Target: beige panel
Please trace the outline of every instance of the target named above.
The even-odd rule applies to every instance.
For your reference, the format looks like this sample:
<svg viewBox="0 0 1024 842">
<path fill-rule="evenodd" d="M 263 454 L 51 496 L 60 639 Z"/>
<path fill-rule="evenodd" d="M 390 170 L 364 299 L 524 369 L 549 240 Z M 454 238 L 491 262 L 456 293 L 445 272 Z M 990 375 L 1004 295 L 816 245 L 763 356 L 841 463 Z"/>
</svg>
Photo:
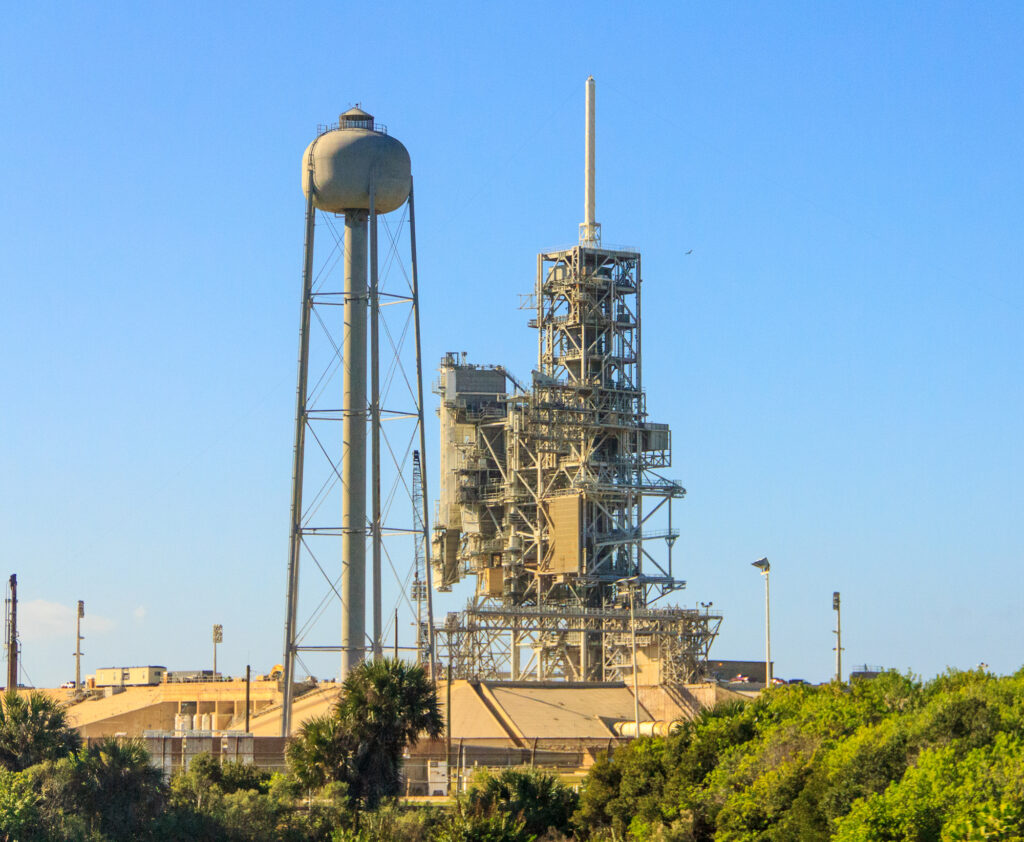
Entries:
<svg viewBox="0 0 1024 842">
<path fill-rule="evenodd" d="M 575 573 L 579 571 L 580 560 L 581 526 L 581 496 L 576 494 L 551 499 L 546 503 L 551 524 L 549 535 L 549 571 L 555 573 Z"/>
<path fill-rule="evenodd" d="M 459 577 L 458 559 L 459 541 L 459 535 L 457 532 L 447 531 L 444 549 L 444 559 L 443 584 L 448 585 L 458 581 Z"/>
<path fill-rule="evenodd" d="M 486 593 L 489 596 L 501 596 L 503 592 L 504 572 L 502 567 L 489 567 L 480 571 L 482 592 Z"/>
</svg>

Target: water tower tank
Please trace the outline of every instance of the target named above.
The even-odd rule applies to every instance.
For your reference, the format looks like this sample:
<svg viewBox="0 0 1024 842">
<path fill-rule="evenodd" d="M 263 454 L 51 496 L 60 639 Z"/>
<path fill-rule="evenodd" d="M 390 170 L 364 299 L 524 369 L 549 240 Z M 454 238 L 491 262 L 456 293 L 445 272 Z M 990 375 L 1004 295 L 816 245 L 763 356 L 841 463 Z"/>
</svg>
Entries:
<svg viewBox="0 0 1024 842">
<path fill-rule="evenodd" d="M 398 208 L 407 200 L 411 187 L 411 165 L 409 153 L 401 142 L 376 129 L 373 116 L 355 106 L 339 116 L 339 127 L 317 137 L 307 148 L 303 157 L 302 191 L 308 195 L 308 171 L 311 163 L 313 169 L 314 205 L 321 210 L 340 214 L 348 210 L 368 210 L 371 177 L 375 187 L 375 210 L 379 213 L 388 213 Z"/>
</svg>

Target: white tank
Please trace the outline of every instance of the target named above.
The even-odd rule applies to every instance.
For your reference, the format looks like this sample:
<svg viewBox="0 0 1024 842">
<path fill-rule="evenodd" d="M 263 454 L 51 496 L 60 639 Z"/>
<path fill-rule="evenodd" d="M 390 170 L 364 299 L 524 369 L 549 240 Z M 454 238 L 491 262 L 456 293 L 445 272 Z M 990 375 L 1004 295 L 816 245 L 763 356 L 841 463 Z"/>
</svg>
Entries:
<svg viewBox="0 0 1024 842">
<path fill-rule="evenodd" d="M 174 719 L 174 731 L 182 731 L 182 716 L 179 714 L 175 714 Z"/>
<path fill-rule="evenodd" d="M 191 714 L 182 714 L 182 730 L 187 731 L 193 730 L 193 718 Z"/>
<path fill-rule="evenodd" d="M 209 713 L 204 713 L 201 717 L 201 730 L 207 731 L 211 729 L 211 718 Z"/>
<path fill-rule="evenodd" d="M 340 115 L 338 128 L 319 136 L 305 150 L 302 165 L 302 189 L 307 196 L 309 162 L 313 166 L 314 206 L 323 211 L 341 213 L 347 210 L 368 210 L 371 177 L 375 187 L 375 210 L 379 213 L 387 213 L 400 207 L 407 200 L 411 187 L 411 165 L 409 153 L 401 142 L 375 129 L 374 118 L 359 108 L 352 108 Z"/>
</svg>

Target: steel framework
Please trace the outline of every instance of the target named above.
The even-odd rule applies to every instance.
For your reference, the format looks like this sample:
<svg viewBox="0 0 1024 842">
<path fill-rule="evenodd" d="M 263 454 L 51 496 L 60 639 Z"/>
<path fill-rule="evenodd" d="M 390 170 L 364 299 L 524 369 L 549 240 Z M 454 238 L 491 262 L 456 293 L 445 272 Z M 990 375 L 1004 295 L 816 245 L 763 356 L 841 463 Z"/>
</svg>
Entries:
<svg viewBox="0 0 1024 842">
<path fill-rule="evenodd" d="M 438 634 L 458 677 L 590 681 L 622 680 L 637 673 L 645 683 L 692 680 L 701 674 L 722 618 L 696 609 L 652 606 L 686 585 L 673 574 L 672 549 L 679 533 L 672 525 L 672 503 L 686 495 L 682 485 L 659 472 L 671 466 L 671 434 L 667 425 L 649 422 L 642 382 L 641 257 L 636 250 L 603 246 L 594 213 L 595 107 L 593 78 L 587 80 L 585 220 L 576 246 L 538 254 L 535 286 L 524 305 L 536 311 L 529 325 L 537 331 L 538 364 L 527 389 L 499 366 L 474 365 L 450 352 L 440 366 L 441 486 L 433 536 L 435 580 L 443 591 L 470 574 L 477 576 L 475 593 L 465 611 L 450 615 Z M 635 628 L 630 627 L 630 598 L 636 602 Z M 664 541 L 664 555 L 650 549 L 654 540 Z M 630 632 L 636 632 L 638 652 L 634 660 Z"/>
<path fill-rule="evenodd" d="M 590 681 L 623 680 L 632 674 L 627 585 L 637 588 L 638 670 L 645 682 L 690 681 L 699 675 L 722 618 L 695 609 L 650 607 L 650 603 L 686 586 L 672 572 L 672 546 L 679 534 L 671 525 L 671 504 L 686 494 L 682 485 L 658 472 L 672 463 L 669 426 L 649 422 L 641 383 L 640 254 L 630 251 L 580 245 L 539 255 L 532 326 L 538 330 L 538 366 L 529 392 L 523 389 L 500 367 L 475 366 L 448 353 L 441 364 L 442 481 L 434 538 L 438 582 L 445 589 L 470 573 L 477 575 L 477 592 L 464 613 L 449 615 L 439 634 L 458 677 Z M 655 539 L 664 540 L 668 556 L 662 561 L 644 545 Z M 660 514 L 668 521 L 668 528 L 650 529 L 651 519 Z"/>
</svg>

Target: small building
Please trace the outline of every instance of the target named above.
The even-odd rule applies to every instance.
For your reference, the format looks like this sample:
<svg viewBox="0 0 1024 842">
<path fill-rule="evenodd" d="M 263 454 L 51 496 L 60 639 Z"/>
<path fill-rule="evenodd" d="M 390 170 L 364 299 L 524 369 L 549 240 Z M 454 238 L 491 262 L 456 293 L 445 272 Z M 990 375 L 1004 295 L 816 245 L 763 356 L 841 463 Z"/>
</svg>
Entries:
<svg viewBox="0 0 1024 842">
<path fill-rule="evenodd" d="M 95 671 L 95 687 L 113 687 L 146 686 L 158 685 L 163 681 L 167 671 L 166 667 L 150 665 L 142 666 L 100 668 Z"/>
</svg>

